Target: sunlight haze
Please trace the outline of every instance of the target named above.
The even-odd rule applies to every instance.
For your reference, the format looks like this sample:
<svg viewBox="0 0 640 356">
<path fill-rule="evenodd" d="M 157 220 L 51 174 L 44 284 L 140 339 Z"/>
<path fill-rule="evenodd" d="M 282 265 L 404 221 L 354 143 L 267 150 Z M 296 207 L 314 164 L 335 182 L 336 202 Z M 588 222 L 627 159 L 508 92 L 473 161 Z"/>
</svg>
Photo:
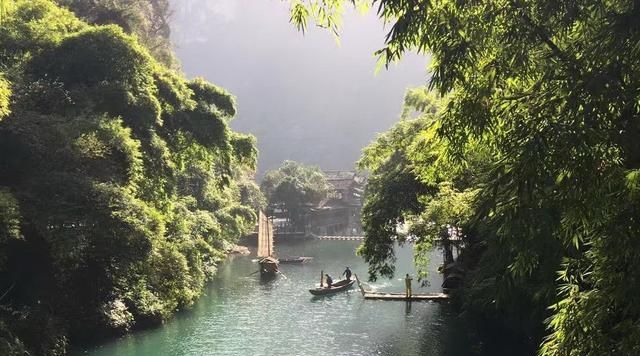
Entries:
<svg viewBox="0 0 640 356">
<path fill-rule="evenodd" d="M 289 24 L 288 2 L 272 0 L 181 0 L 174 2 L 174 12 L 172 20 L 172 39 L 184 72 L 190 77 L 200 76 L 230 91 L 237 99 L 239 114 L 232 124 L 233 129 L 254 134 L 257 138 L 260 153 L 259 174 L 276 167 L 284 160 L 289 159 L 319 166 L 323 169 L 352 169 L 364 146 L 397 120 L 406 88 L 425 84 L 427 79 L 427 58 L 414 55 L 407 56 L 398 64 L 375 73 L 377 59 L 373 53 L 382 46 L 385 32 L 373 10 L 363 16 L 353 11 L 347 14 L 339 44 L 329 32 L 318 28 L 312 28 L 304 35 Z"/>
</svg>

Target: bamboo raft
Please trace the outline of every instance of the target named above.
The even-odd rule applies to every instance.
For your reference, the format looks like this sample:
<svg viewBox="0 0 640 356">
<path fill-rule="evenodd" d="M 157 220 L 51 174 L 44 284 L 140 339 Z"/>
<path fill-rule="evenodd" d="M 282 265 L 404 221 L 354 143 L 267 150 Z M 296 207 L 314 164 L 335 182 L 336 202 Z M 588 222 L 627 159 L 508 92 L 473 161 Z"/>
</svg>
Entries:
<svg viewBox="0 0 640 356">
<path fill-rule="evenodd" d="M 364 289 L 357 275 L 355 277 L 364 299 L 377 300 L 409 301 L 446 301 L 451 297 L 447 294 L 443 293 L 426 293 L 412 294 L 408 299 L 404 293 L 398 293 L 380 292 L 368 291 Z"/>
<path fill-rule="evenodd" d="M 373 292 L 366 292 L 362 295 L 365 299 L 384 300 L 409 301 L 445 301 L 449 299 L 449 295 L 442 293 L 415 294 L 413 294 L 408 298 L 402 293 L 395 293 Z"/>
</svg>

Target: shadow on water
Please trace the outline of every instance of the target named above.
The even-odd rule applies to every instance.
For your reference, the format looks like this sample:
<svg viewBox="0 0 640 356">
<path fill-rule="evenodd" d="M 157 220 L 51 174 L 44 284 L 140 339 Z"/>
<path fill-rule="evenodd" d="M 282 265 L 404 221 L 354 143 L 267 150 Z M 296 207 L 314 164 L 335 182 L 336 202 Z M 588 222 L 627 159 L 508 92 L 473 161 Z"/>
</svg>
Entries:
<svg viewBox="0 0 640 356">
<path fill-rule="evenodd" d="M 263 288 L 269 290 L 273 288 L 277 283 L 278 278 L 282 278 L 280 276 L 274 275 L 259 275 L 261 276 L 257 276 L 259 283 Z"/>
<path fill-rule="evenodd" d="M 317 303 L 322 302 L 331 303 L 334 299 L 338 298 L 342 302 L 348 302 L 348 303 L 352 302 L 353 297 L 352 297 L 354 290 L 350 289 L 344 291 L 330 294 L 322 295 L 312 295 L 310 299 L 311 303 Z M 360 295 L 358 292 L 358 296 Z"/>
<path fill-rule="evenodd" d="M 312 297 L 311 295 L 310 301 L 313 303 L 320 303 L 333 301 L 332 300 L 334 296 L 335 295 L 313 295 Z"/>
</svg>

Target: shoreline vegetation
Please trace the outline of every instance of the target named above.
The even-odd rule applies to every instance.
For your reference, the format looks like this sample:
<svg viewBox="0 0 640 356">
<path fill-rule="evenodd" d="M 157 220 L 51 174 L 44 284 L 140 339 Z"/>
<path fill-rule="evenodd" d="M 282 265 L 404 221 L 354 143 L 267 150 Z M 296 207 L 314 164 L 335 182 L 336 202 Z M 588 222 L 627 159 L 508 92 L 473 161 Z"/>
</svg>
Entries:
<svg viewBox="0 0 640 356">
<path fill-rule="evenodd" d="M 255 137 L 234 132 L 228 126 L 236 113 L 235 98 L 223 89 L 201 79 L 188 80 L 176 69 L 168 38 L 168 1 L 1 0 L 2 14 L 0 21 L 0 153 L 0 355 L 65 355 L 73 344 L 90 343 L 163 323 L 176 311 L 193 305 L 226 253 L 226 248 L 253 229 L 261 199 L 253 178 L 257 157 Z"/>
<path fill-rule="evenodd" d="M 227 254 L 230 255 L 248 255 L 252 252 L 250 250 L 247 246 L 239 245 L 234 245 L 229 249 L 227 250 Z"/>
</svg>

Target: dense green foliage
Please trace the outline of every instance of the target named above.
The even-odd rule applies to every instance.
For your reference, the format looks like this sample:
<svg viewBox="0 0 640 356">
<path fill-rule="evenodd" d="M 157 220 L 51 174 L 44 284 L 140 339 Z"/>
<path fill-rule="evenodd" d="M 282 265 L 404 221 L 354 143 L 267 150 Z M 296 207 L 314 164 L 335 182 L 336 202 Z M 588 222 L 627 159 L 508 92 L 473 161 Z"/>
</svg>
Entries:
<svg viewBox="0 0 640 356">
<path fill-rule="evenodd" d="M 413 226 L 412 222 L 424 209 L 424 203 L 420 198 L 434 192 L 436 187 L 424 182 L 418 177 L 416 164 L 412 160 L 410 149 L 417 139 L 416 135 L 429 129 L 434 122 L 434 115 L 426 114 L 414 119 L 406 118 L 388 132 L 379 136 L 376 141 L 366 148 L 362 157 L 358 164 L 361 169 L 370 171 L 365 198 L 365 202 L 362 212 L 362 224 L 367 237 L 359 252 L 370 265 L 370 278 L 375 280 L 379 274 L 388 277 L 393 276 L 394 270 L 393 264 L 395 259 L 393 250 L 396 238 L 402 242 L 410 232 L 402 227 Z M 409 91 L 408 97 L 415 91 Z M 404 112 L 411 112 L 407 108 Z"/>
<path fill-rule="evenodd" d="M 432 55 L 431 87 L 450 99 L 439 117 L 434 139 L 443 146 L 438 156 L 458 167 L 470 167 L 469 152 L 488 152 L 489 168 L 472 187 L 477 188 L 472 197 L 472 217 L 466 231 L 469 239 L 481 239 L 484 252 L 468 281 L 471 291 L 470 302 L 480 309 L 501 311 L 497 315 L 511 325 L 541 320 L 540 309 L 550 306 L 549 331 L 539 351 L 544 355 L 632 355 L 640 353 L 640 304 L 638 238 L 640 231 L 638 189 L 640 162 L 640 107 L 638 103 L 640 80 L 640 7 L 635 1 L 512 1 L 494 0 L 477 2 L 420 0 L 326 1 L 294 1 L 291 20 L 304 27 L 311 15 L 321 25 L 337 31 L 339 14 L 345 3 L 377 5 L 379 16 L 391 24 L 385 46 L 378 52 L 384 64 L 397 60 L 411 49 Z M 383 260 L 388 253 L 386 238 L 363 251 L 368 259 Z M 427 148 L 415 153 L 432 156 Z M 386 272 L 385 264 L 379 264 L 379 271 Z"/>
<path fill-rule="evenodd" d="M 0 76 L 0 119 L 6 116 L 11 112 L 9 108 L 11 91 L 9 85 L 9 83 L 5 80 L 3 76 Z"/>
<path fill-rule="evenodd" d="M 78 17 L 90 23 L 99 25 L 114 24 L 122 28 L 125 32 L 136 35 L 138 42 L 148 49 L 155 59 L 170 67 L 176 67 L 177 63 L 170 44 L 170 33 L 169 18 L 171 14 L 169 0 L 54 0 L 59 4 L 74 12 Z"/>
<path fill-rule="evenodd" d="M 0 26 L 0 65 L 5 74 L 0 84 L 0 354 L 20 354 L 25 347 L 37 354 L 64 354 L 69 344 L 115 334 L 161 322 L 178 309 L 193 304 L 230 243 L 254 228 L 256 207 L 260 204 L 259 190 L 252 180 L 257 154 L 253 137 L 232 132 L 227 124 L 235 114 L 235 100 L 226 91 L 200 79 L 189 81 L 154 59 L 139 41 L 116 25 L 88 25 L 50 0 L 19 0 L 12 3 Z"/>
<path fill-rule="evenodd" d="M 447 141 L 438 135 L 441 110 L 446 107 L 447 99 L 439 99 L 424 88 L 418 88 L 407 91 L 401 121 L 365 148 L 358 167 L 370 173 L 362 216 L 366 239 L 359 252 L 370 265 L 370 278 L 375 279 L 379 276 L 391 277 L 394 272 L 394 246 L 396 242 L 402 243 L 409 237 L 415 238 L 415 260 L 420 279 L 426 277 L 430 265 L 428 257 L 435 241 L 444 245 L 445 266 L 454 261 L 452 247 L 456 242 L 452 238 L 461 237 L 465 244 L 455 270 L 470 270 L 463 293 L 467 314 L 479 316 L 481 320 L 494 322 L 496 327 L 503 325 L 521 334 L 540 337 L 543 331 L 542 324 L 547 306 L 555 300 L 555 273 L 560 267 L 561 246 L 551 239 L 545 243 L 539 241 L 541 247 L 546 245 L 547 251 L 539 251 L 546 256 L 538 268 L 523 274 L 514 274 L 514 262 L 520 250 L 518 246 L 509 246 L 510 240 L 504 241 L 482 219 L 487 203 L 484 189 L 494 177 L 494 169 L 498 163 L 493 150 L 482 142 L 475 142 L 458 157 L 448 157 Z"/>
<path fill-rule="evenodd" d="M 266 172 L 260 187 L 269 205 L 272 209 L 277 207 L 283 210 L 294 228 L 298 231 L 304 231 L 304 223 L 303 214 L 306 208 L 317 206 L 327 195 L 329 186 L 324 175 L 319 168 L 305 165 L 291 161 L 286 161 L 277 169 Z"/>
</svg>

